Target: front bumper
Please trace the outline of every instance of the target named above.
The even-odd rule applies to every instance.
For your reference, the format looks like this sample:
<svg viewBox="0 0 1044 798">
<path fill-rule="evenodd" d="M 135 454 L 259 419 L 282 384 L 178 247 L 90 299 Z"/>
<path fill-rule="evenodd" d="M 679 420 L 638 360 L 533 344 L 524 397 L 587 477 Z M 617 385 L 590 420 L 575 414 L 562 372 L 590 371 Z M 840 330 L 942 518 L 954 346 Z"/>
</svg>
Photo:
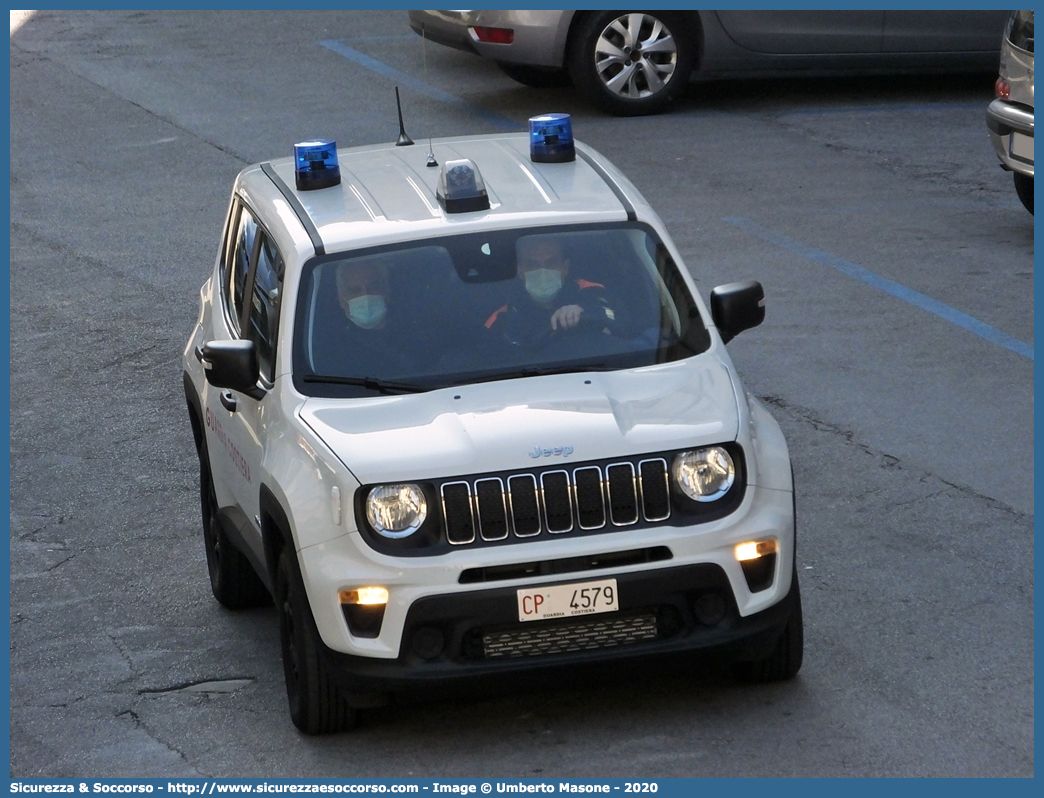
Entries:
<svg viewBox="0 0 1044 798">
<path fill-rule="evenodd" d="M 382 693 L 427 687 L 464 678 L 498 677 L 599 662 L 623 663 L 641 658 L 695 651 L 713 652 L 734 661 L 755 660 L 768 656 L 789 620 L 797 592 L 796 579 L 788 579 L 785 599 L 760 612 L 740 617 L 726 573 L 718 565 L 702 564 L 617 575 L 620 611 L 562 621 L 519 623 L 515 587 L 505 587 L 469 593 L 434 596 L 413 603 L 406 620 L 401 656 L 391 660 L 348 655 L 325 648 L 322 654 L 333 677 L 355 700 L 378 702 Z M 596 625 L 626 627 L 632 618 L 651 618 L 656 631 L 637 641 L 620 632 L 611 645 L 591 643 L 593 636 L 581 634 L 539 653 L 517 649 L 509 653 L 491 654 L 488 637 L 503 638 L 523 631 L 528 639 L 553 639 L 559 631 Z M 602 636 L 614 634 L 603 629 Z"/>
<path fill-rule="evenodd" d="M 408 648 L 408 634 L 419 607 L 430 601 L 496 595 L 499 589 L 514 599 L 517 589 L 611 578 L 622 579 L 640 578 L 645 573 L 713 565 L 726 578 L 729 601 L 740 618 L 757 614 L 782 601 L 788 592 L 794 557 L 794 513 L 792 492 L 748 485 L 743 501 L 733 513 L 719 519 L 689 526 L 635 529 L 631 527 L 604 534 L 537 540 L 517 544 L 456 551 L 441 556 L 404 558 L 374 552 L 357 531 L 299 550 L 299 559 L 313 615 L 324 644 L 332 650 L 353 656 L 387 660 L 398 660 Z M 367 586 L 386 587 L 389 596 L 377 636 L 352 634 L 338 598 L 339 592 Z M 768 585 L 752 589 L 734 550 L 740 542 L 774 540 L 779 547 Z M 635 552 L 648 552 L 644 559 L 631 556 Z M 517 621 L 517 608 L 506 619 Z"/>
<path fill-rule="evenodd" d="M 1034 173 L 1034 167 L 1032 143 L 1034 133 L 1033 108 L 997 99 L 987 107 L 986 119 L 991 141 L 998 157 L 1005 169 L 1031 177 Z"/>
</svg>

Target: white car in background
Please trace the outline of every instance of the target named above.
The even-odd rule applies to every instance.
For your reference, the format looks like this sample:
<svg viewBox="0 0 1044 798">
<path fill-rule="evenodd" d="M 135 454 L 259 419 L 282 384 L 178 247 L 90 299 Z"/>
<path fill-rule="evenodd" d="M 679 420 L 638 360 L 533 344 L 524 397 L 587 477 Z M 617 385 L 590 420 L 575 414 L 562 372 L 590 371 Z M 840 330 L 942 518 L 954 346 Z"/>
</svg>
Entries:
<svg viewBox="0 0 1044 798">
<path fill-rule="evenodd" d="M 1034 10 L 1012 11 L 1003 35 L 998 79 L 995 85 L 996 98 L 987 108 L 987 125 L 992 143 L 1004 169 L 1013 173 L 1017 194 L 1028 211 L 1033 214 L 1034 160 Z"/>
</svg>

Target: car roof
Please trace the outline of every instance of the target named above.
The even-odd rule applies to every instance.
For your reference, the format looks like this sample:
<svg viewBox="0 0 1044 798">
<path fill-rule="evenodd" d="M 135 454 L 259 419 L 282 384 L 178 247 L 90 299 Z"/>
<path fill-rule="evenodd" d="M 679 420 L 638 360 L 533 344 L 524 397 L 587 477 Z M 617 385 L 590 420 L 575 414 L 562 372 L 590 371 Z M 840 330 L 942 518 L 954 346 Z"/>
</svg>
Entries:
<svg viewBox="0 0 1044 798">
<path fill-rule="evenodd" d="M 269 225 L 282 224 L 293 239 L 320 254 L 463 232 L 533 226 L 620 221 L 637 218 L 635 209 L 648 207 L 631 183 L 600 154 L 576 140 L 577 160 L 564 163 L 537 163 L 530 160 L 527 133 L 432 139 L 430 149 L 441 166 L 427 167 L 429 147 L 423 143 L 402 147 L 391 144 L 337 149 L 342 183 L 329 188 L 302 191 L 295 188 L 294 158 L 286 157 L 249 167 L 240 174 L 236 187 Z M 436 195 L 442 163 L 463 158 L 471 159 L 482 175 L 490 203 L 489 210 L 464 213 L 446 213 Z"/>
</svg>

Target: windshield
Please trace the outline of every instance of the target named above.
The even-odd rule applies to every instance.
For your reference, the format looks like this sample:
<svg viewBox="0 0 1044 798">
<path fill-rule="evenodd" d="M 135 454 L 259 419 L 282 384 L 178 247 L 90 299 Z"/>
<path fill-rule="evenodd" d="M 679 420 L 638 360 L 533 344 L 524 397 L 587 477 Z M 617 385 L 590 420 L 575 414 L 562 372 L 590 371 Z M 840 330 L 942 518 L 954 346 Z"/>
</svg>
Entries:
<svg viewBox="0 0 1044 798">
<path fill-rule="evenodd" d="M 453 385 L 542 374 L 631 368 L 683 359 L 707 350 L 710 336 L 672 258 L 652 230 L 639 223 L 484 232 L 419 241 L 313 259 L 305 266 L 299 295 L 294 341 L 294 382 L 302 393 L 323 396 L 356 396 L 429 390 Z"/>
</svg>

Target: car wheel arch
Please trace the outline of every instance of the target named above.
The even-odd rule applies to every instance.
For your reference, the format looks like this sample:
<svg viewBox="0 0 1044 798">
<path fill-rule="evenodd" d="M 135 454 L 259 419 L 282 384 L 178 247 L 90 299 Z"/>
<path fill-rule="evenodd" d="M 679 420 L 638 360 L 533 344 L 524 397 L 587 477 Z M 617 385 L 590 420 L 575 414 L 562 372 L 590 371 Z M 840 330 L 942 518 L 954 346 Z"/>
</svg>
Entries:
<svg viewBox="0 0 1044 798">
<path fill-rule="evenodd" d="M 192 432 L 197 455 L 201 453 L 204 435 L 203 424 L 203 414 L 200 400 L 191 377 L 187 372 L 183 372 L 183 384 Z"/>
<path fill-rule="evenodd" d="M 289 517 L 279 499 L 267 484 L 262 484 L 260 488 L 259 501 L 262 541 L 265 557 L 265 566 L 272 584 L 275 585 L 276 575 L 280 555 L 286 547 L 296 554 L 296 548 Z"/>
</svg>

